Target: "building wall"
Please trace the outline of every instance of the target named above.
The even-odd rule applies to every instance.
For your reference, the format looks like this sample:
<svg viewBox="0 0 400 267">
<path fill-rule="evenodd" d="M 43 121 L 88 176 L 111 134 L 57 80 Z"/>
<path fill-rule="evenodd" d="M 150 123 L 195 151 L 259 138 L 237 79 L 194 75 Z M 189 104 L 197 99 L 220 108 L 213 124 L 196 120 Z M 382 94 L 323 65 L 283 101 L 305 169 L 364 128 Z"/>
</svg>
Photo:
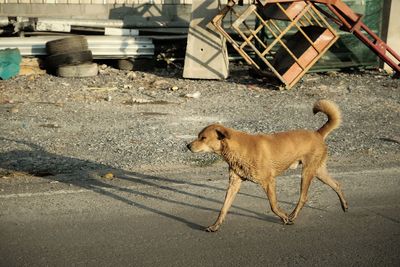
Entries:
<svg viewBox="0 0 400 267">
<path fill-rule="evenodd" d="M 193 2 L 190 0 L 0 0 L 0 3 L 9 3 L 26 4 L 24 3 L 33 4 L 190 4 Z"/>
<path fill-rule="evenodd" d="M 182 21 L 181 27 L 187 27 L 190 15 L 192 0 L 0 0 L 0 16 L 50 17 L 85 19 L 123 19 L 125 15 L 140 16 L 146 18 L 151 17 L 165 21 L 174 20 Z M 228 0 L 221 0 L 221 4 L 225 4 Z M 245 1 L 250 3 L 250 0 Z"/>
<path fill-rule="evenodd" d="M 389 3 L 390 5 L 389 16 L 387 32 L 387 44 L 394 50 L 399 54 L 400 54 L 400 21 L 398 17 L 397 17 L 400 13 L 400 1 L 398 0 L 393 0 Z M 390 70 L 392 69 L 387 65 L 385 65 L 385 69 Z"/>
<path fill-rule="evenodd" d="M 19 4 L 192 4 L 192 0 L 0 0 L 0 3 Z M 226 0 L 219 1 L 224 4 L 228 1 Z M 246 0 L 245 3 L 251 3 L 251 0 Z"/>
</svg>

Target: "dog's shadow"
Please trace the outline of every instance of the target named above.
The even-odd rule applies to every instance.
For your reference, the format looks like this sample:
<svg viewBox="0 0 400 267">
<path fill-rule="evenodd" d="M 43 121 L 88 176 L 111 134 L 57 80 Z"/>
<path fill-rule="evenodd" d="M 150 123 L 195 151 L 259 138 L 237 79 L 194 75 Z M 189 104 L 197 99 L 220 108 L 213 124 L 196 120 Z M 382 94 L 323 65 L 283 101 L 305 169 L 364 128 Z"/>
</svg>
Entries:
<svg viewBox="0 0 400 267">
<path fill-rule="evenodd" d="M 0 154 L 0 169 L 11 172 L 20 172 L 57 182 L 71 184 L 103 195 L 122 202 L 134 207 L 148 211 L 185 224 L 193 229 L 199 230 L 203 230 L 204 226 L 198 224 L 190 220 L 162 210 L 157 205 L 151 206 L 144 201 L 141 201 L 139 197 L 143 197 L 149 199 L 183 207 L 186 207 L 208 211 L 215 213 L 219 212 L 219 209 L 210 208 L 211 205 L 192 204 L 189 202 L 178 200 L 180 196 L 188 197 L 193 199 L 197 202 L 200 200 L 214 204 L 220 204 L 222 207 L 222 199 L 219 200 L 186 190 L 184 186 L 175 186 L 178 184 L 186 185 L 190 188 L 206 188 L 225 192 L 226 188 L 220 188 L 216 186 L 170 178 L 156 176 L 115 168 L 101 163 L 69 157 L 48 152 L 38 145 L 29 142 L 12 140 L 4 138 L 0 138 L 3 141 L 18 143 L 19 146 L 26 146 L 26 149 L 9 151 Z M 235 205 L 233 205 L 230 214 L 252 218 L 275 223 L 280 223 L 280 219 L 274 217 Z M 123 180 L 124 186 L 116 185 L 101 176 L 111 171 L 117 178 Z M 142 185 L 151 190 L 139 190 L 137 185 Z M 242 193 L 248 197 L 260 197 Z M 213 222 L 213 215 L 210 215 L 210 222 Z M 123 197 L 127 193 L 131 195 L 128 197 Z M 170 198 L 176 195 L 176 199 Z M 267 201 L 265 197 L 262 201 Z"/>
</svg>

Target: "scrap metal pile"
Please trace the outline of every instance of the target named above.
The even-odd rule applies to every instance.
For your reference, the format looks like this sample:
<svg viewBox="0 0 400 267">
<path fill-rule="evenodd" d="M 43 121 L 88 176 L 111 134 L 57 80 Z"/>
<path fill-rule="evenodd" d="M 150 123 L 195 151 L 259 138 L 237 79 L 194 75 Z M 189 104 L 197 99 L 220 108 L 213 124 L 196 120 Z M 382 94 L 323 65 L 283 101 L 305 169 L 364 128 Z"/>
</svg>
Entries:
<svg viewBox="0 0 400 267">
<path fill-rule="evenodd" d="M 373 51 L 399 75 L 400 71 L 400 56 L 383 41 L 362 22 L 362 16 L 353 12 L 348 6 L 339 0 L 318 0 L 314 1 L 278 0 L 255 1 L 245 9 L 239 7 L 239 0 L 229 0 L 227 4 L 218 15 L 213 18 L 212 23 L 218 31 L 254 69 L 265 74 L 271 74 L 277 77 L 288 89 L 294 86 L 302 77 L 330 47 L 338 40 L 338 35 L 329 22 L 333 22 L 339 25 L 341 30 L 345 30 L 352 33 Z M 231 22 L 227 27 L 225 22 L 229 18 Z M 273 41 L 268 44 L 266 36 Z M 251 24 L 256 19 L 256 26 Z"/>
</svg>

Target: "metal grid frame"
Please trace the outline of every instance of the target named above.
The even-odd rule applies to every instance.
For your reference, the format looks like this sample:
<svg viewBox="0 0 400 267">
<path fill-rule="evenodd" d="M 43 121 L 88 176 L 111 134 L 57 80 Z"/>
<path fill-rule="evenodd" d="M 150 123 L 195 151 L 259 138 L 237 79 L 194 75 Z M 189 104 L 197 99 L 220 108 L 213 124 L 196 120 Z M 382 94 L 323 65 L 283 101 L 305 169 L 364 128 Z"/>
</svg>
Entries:
<svg viewBox="0 0 400 267">
<path fill-rule="evenodd" d="M 211 22 L 215 27 L 232 45 L 235 49 L 246 61 L 250 65 L 260 72 L 264 72 L 264 68 L 260 65 L 260 61 L 266 65 L 269 70 L 285 84 L 287 89 L 292 88 L 301 78 L 329 48 L 340 37 L 311 2 L 304 1 L 304 8 L 295 16 L 291 15 L 282 3 L 274 3 L 286 17 L 288 21 L 283 28 L 276 19 L 268 18 L 264 18 L 258 10 L 266 7 L 258 1 L 251 5 L 242 13 L 238 13 L 235 8 L 236 1 L 230 0 L 227 5 Z M 285 79 L 281 73 L 275 68 L 272 61 L 266 57 L 272 57 L 274 52 L 273 49 L 278 46 L 282 47 L 290 56 L 301 69 L 301 71 L 294 79 L 290 80 Z M 301 62 L 300 56 L 296 56 L 294 52 L 288 47 L 285 40 L 291 33 L 293 29 L 297 30 L 317 53 L 317 56 L 307 63 Z M 303 27 L 307 26 L 316 26 L 328 29 L 333 37 L 326 46 L 322 47 L 316 46 L 314 41 L 304 32 Z M 274 39 L 271 44 L 267 44 L 258 36 L 261 31 L 267 31 Z M 230 13 L 235 19 L 228 29 L 223 27 L 223 19 Z M 250 16 L 255 16 L 260 23 L 255 29 L 251 28 L 246 21 Z M 227 32 L 233 30 L 241 39 L 236 41 L 232 35 Z M 257 59 L 253 59 L 247 50 L 248 48 L 255 53 Z"/>
</svg>

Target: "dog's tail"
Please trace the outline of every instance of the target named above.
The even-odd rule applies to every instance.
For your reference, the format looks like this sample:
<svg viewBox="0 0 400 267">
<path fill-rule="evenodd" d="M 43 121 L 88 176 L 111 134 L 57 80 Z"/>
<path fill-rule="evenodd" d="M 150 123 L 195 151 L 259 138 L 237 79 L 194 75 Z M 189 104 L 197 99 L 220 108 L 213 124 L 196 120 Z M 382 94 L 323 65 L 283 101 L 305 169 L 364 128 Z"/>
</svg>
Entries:
<svg viewBox="0 0 400 267">
<path fill-rule="evenodd" d="M 314 105 L 313 109 L 313 113 L 315 114 L 319 112 L 322 112 L 327 115 L 328 119 L 328 120 L 321 128 L 316 131 L 321 134 L 324 140 L 328 135 L 329 133 L 340 126 L 341 122 L 341 113 L 337 105 L 334 103 L 328 100 L 318 100 Z"/>
</svg>

